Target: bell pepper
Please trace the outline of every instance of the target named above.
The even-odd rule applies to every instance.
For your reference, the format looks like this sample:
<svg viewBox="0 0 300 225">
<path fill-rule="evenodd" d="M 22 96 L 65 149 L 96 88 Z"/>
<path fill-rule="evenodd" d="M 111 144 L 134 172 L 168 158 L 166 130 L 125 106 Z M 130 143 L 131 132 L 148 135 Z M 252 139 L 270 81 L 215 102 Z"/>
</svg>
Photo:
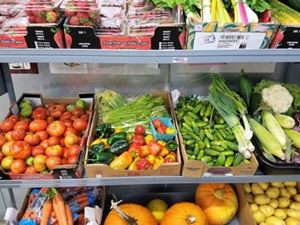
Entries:
<svg viewBox="0 0 300 225">
<path fill-rule="evenodd" d="M 105 148 L 108 148 L 109 147 L 108 143 L 108 139 L 106 138 L 101 138 L 103 139 L 98 138 L 94 140 L 91 144 L 91 146 L 98 144 L 103 143 Z"/>
<path fill-rule="evenodd" d="M 172 152 L 169 153 L 169 154 L 165 156 L 164 161 L 165 163 L 169 163 L 176 162 L 176 154 Z"/>
<path fill-rule="evenodd" d="M 156 142 L 161 145 L 163 147 L 165 147 L 167 143 L 165 141 L 159 140 Z"/>
<path fill-rule="evenodd" d="M 129 164 L 128 170 L 137 170 L 136 162 L 140 159 L 140 157 L 136 157 L 130 165 Z"/>
<path fill-rule="evenodd" d="M 100 138 L 108 138 L 113 134 L 115 130 L 111 127 L 111 125 L 107 123 L 104 123 L 102 124 L 95 129 L 95 136 L 99 137 Z"/>
<path fill-rule="evenodd" d="M 116 155 L 119 155 L 128 150 L 129 146 L 129 142 L 128 144 L 127 140 L 119 140 L 115 142 L 113 143 L 115 144 L 111 145 L 110 150 L 110 152 Z"/>
<path fill-rule="evenodd" d="M 88 159 L 93 159 L 95 160 L 98 154 L 106 150 L 105 149 L 105 148 L 103 143 L 98 143 L 100 144 L 96 144 L 92 146 L 91 147 L 88 152 Z"/>
<path fill-rule="evenodd" d="M 129 153 L 130 152 L 126 151 L 121 154 L 121 155 L 117 157 L 111 162 L 109 166 L 113 169 L 118 170 L 124 170 L 132 163 L 133 159 Z"/>
<path fill-rule="evenodd" d="M 129 148 L 128 151 L 133 158 L 135 158 L 139 156 L 139 154 L 140 156 L 141 146 L 135 143 L 132 143 Z"/>
<path fill-rule="evenodd" d="M 120 128 L 115 128 L 115 132 L 113 133 L 117 133 L 122 132 L 122 129 Z"/>
<path fill-rule="evenodd" d="M 144 158 L 148 156 L 150 153 L 150 149 L 149 151 L 148 145 L 144 145 L 140 147 L 140 157 Z"/>
<path fill-rule="evenodd" d="M 145 138 L 146 145 L 147 143 L 148 145 L 150 141 L 155 139 L 154 138 L 152 135 L 147 135 Z"/>
<path fill-rule="evenodd" d="M 146 158 L 149 162 L 149 163 L 153 165 L 155 161 L 156 157 L 153 155 L 151 154 L 146 157 Z"/>
<path fill-rule="evenodd" d="M 127 133 L 125 132 L 118 132 L 120 133 L 115 133 L 111 135 L 111 136 L 108 140 L 108 144 L 111 146 L 112 145 L 117 141 L 122 140 L 126 140 Z"/>
<path fill-rule="evenodd" d="M 150 162 L 145 158 L 139 158 L 141 159 L 137 160 L 136 164 L 137 170 L 146 170 L 150 168 L 151 166 Z"/>
<path fill-rule="evenodd" d="M 167 142 L 166 147 L 169 151 L 173 152 L 176 151 L 177 147 L 178 147 L 177 143 L 173 140 L 171 140 Z"/>
<path fill-rule="evenodd" d="M 160 151 L 158 155 L 163 157 L 169 154 L 169 150 L 165 147 L 163 147 L 161 151 Z"/>
<path fill-rule="evenodd" d="M 148 146 L 150 153 L 156 156 L 161 150 L 162 149 L 161 145 L 156 142 L 155 140 L 151 140 L 147 146 Z"/>
<path fill-rule="evenodd" d="M 145 143 L 145 141 L 144 136 L 140 135 L 135 135 L 133 138 L 133 143 L 139 144 L 140 145 L 144 145 Z"/>
<path fill-rule="evenodd" d="M 154 170 L 161 166 L 164 162 L 164 158 L 160 156 L 158 156 L 158 158 L 157 156 L 153 165 L 153 168 Z"/>
</svg>

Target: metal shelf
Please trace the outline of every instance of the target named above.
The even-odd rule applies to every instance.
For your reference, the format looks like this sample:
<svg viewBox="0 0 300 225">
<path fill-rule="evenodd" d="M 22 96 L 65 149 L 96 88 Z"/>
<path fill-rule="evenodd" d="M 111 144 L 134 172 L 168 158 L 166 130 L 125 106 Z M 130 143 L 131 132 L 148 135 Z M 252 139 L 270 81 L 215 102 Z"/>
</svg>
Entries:
<svg viewBox="0 0 300 225">
<path fill-rule="evenodd" d="M 300 175 L 256 175 L 254 176 L 214 176 L 197 178 L 193 178 L 178 176 L 145 177 L 125 177 L 103 178 L 90 178 L 72 179 L 68 179 L 38 180 L 0 180 L 0 188 L 21 188 L 44 187 L 61 187 L 84 186 L 106 186 L 129 185 L 134 185 L 157 184 L 187 184 L 210 183 L 242 183 L 261 182 L 284 181 L 300 181 Z"/>
<path fill-rule="evenodd" d="M 300 49 L 271 49 L 249 50 L 203 50 L 199 51 L 179 50 L 149 50 L 145 51 L 141 50 L 109 50 L 87 49 L 0 49 L 0 63 L 17 62 L 32 62 L 43 63 L 60 62 L 93 63 L 158 63 L 163 64 L 186 63 L 220 63 L 245 62 L 249 63 L 254 62 L 300 62 Z"/>
</svg>

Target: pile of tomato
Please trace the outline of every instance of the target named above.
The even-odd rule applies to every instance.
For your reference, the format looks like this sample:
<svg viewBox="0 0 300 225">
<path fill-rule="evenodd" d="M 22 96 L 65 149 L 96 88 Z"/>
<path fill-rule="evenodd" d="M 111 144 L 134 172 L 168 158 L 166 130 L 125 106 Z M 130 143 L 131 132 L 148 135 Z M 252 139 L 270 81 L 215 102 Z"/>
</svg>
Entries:
<svg viewBox="0 0 300 225">
<path fill-rule="evenodd" d="M 81 140 L 87 128 L 90 113 L 85 104 L 76 104 L 72 105 L 62 104 L 49 104 L 45 106 L 32 107 L 32 112 L 29 112 L 27 117 L 22 116 L 22 112 L 18 115 L 12 115 L 1 122 L 0 127 L 1 131 L 0 138 L 0 158 L 1 168 L 6 171 L 12 173 L 28 173 L 32 174 L 49 172 L 59 165 L 76 164 L 81 150 Z M 75 107 L 78 105 L 82 107 Z"/>
</svg>

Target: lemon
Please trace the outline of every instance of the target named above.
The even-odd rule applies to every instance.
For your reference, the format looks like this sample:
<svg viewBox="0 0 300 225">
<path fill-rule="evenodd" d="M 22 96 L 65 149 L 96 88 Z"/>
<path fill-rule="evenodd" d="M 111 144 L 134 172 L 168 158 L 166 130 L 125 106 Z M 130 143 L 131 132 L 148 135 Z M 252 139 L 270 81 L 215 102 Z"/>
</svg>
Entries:
<svg viewBox="0 0 300 225">
<path fill-rule="evenodd" d="M 151 212 L 157 221 L 158 223 L 164 216 L 165 212 L 168 208 L 168 206 L 166 202 L 160 199 L 154 199 L 149 202 L 148 201 L 147 207 Z"/>
</svg>

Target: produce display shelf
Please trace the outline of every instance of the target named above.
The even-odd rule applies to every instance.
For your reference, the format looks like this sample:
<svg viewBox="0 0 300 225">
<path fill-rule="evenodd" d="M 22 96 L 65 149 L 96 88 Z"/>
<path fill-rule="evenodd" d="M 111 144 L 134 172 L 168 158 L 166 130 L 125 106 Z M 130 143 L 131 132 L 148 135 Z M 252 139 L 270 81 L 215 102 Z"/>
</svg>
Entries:
<svg viewBox="0 0 300 225">
<path fill-rule="evenodd" d="M 124 177 L 102 178 L 92 178 L 70 179 L 63 179 L 41 180 L 0 180 L 0 188 L 22 188 L 45 187 L 65 187 L 88 186 L 106 186 L 129 185 L 134 185 L 157 184 L 187 184 L 210 183 L 237 183 L 260 182 L 287 181 L 300 181 L 300 175 L 256 175 L 252 176 L 210 176 L 198 178 L 193 178 L 178 176 L 172 176 L 150 177 Z"/>
<path fill-rule="evenodd" d="M 108 50 L 86 49 L 0 49 L 0 63 L 21 62 L 26 62 L 47 63 L 58 62 L 89 63 L 132 63 L 136 64 L 149 63 L 172 64 L 189 63 L 225 63 L 242 62 L 246 63 L 273 62 L 300 62 L 300 49 L 271 49 L 249 50 L 203 50 L 199 51 L 193 50 L 141 50 Z"/>
</svg>

